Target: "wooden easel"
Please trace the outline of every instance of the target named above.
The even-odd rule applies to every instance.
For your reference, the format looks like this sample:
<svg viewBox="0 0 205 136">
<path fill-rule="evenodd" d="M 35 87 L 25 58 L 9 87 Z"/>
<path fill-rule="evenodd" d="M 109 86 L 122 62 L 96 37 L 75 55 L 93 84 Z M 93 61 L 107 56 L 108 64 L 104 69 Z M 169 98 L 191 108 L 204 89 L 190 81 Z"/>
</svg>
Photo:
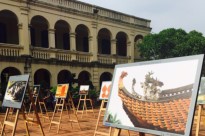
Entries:
<svg viewBox="0 0 205 136">
<path fill-rule="evenodd" d="M 196 134 L 194 135 L 198 136 L 199 134 L 200 128 L 201 116 L 203 104 L 198 104 L 198 112 L 196 126 Z"/>
<path fill-rule="evenodd" d="M 53 123 L 54 124 L 58 125 L 57 134 L 59 131 L 62 117 L 63 109 L 65 103 L 65 99 L 59 98 L 57 98 L 55 107 L 51 120 L 49 128 L 49 132 Z M 55 114 L 58 113 L 59 109 L 60 110 L 60 114 L 59 119 L 58 121 L 54 121 Z"/>
<path fill-rule="evenodd" d="M 113 136 L 120 136 L 121 130 L 123 129 L 115 128 L 114 131 Z M 139 136 L 145 136 L 145 133 L 141 132 L 139 132 Z M 130 133 L 128 129 L 127 131 L 129 136 L 130 136 Z"/>
<path fill-rule="evenodd" d="M 48 114 L 46 106 L 44 101 L 40 101 L 38 102 L 39 106 L 42 119 L 43 117 L 44 119 L 44 123 L 46 118 L 47 119 L 48 119 L 50 123 L 50 118 Z M 43 108 L 45 111 L 45 115 L 43 112 Z"/>
<path fill-rule="evenodd" d="M 49 132 L 53 123 L 54 124 L 58 125 L 57 133 L 59 133 L 59 131 L 61 123 L 62 115 L 64 107 L 65 105 L 66 107 L 65 102 L 65 98 L 57 98 L 55 107 L 52 118 L 51 119 L 50 125 L 49 128 Z M 74 114 L 76 116 L 76 120 L 68 120 L 71 121 L 71 125 L 73 128 L 72 123 L 73 122 L 74 122 L 78 123 L 79 128 L 80 128 L 81 131 L 80 125 L 79 125 L 77 116 L 78 115 Z M 54 121 L 55 116 L 58 112 L 59 110 L 60 112 L 59 119 L 56 121 Z"/>
<path fill-rule="evenodd" d="M 1 120 L 0 122 L 1 132 L 3 128 Z M 5 132 L 4 135 L 6 135 Z"/>
<path fill-rule="evenodd" d="M 36 106 L 38 99 L 38 97 L 34 95 L 31 96 L 33 97 L 35 106 Z M 31 112 L 32 107 L 32 103 L 30 103 L 28 114 L 28 116 Z"/>
<path fill-rule="evenodd" d="M 8 109 L 7 107 L 7 109 L 4 120 L 2 129 L 1 136 L 3 136 L 4 133 L 5 135 L 5 126 L 7 125 L 13 127 L 12 136 L 14 136 L 16 131 L 17 124 L 20 110 L 21 110 L 23 117 L 24 123 L 25 121 L 26 132 L 28 136 L 30 135 L 29 132 L 28 127 L 28 123 L 38 125 L 40 128 L 42 135 L 45 136 L 40 120 L 37 112 L 36 107 L 34 103 L 34 101 L 30 91 L 30 89 L 28 89 L 29 96 L 32 104 L 33 110 L 34 108 L 34 113 L 36 117 L 37 121 L 34 121 L 34 119 L 28 118 L 26 117 L 25 112 L 24 106 L 21 107 L 21 109 L 17 109 L 16 112 L 16 113 L 15 117 L 14 122 L 12 122 L 6 119 L 8 119 L 10 109 L 14 109 L 9 107 Z"/>
<path fill-rule="evenodd" d="M 93 111 L 93 109 L 92 100 L 87 98 L 87 94 L 82 94 L 84 95 L 80 95 L 80 98 L 78 104 L 77 109 L 76 113 L 77 112 L 76 114 L 79 112 L 83 113 L 81 115 L 81 119 L 82 117 L 85 109 L 86 112 L 86 116 L 87 115 L 87 111 L 88 111 L 92 111 L 95 119 L 94 109 Z M 89 101 L 91 106 L 91 109 L 89 110 L 87 108 L 86 100 L 87 101 Z M 79 109 L 79 108 L 82 101 L 83 103 L 83 108 L 80 112 Z"/>
<path fill-rule="evenodd" d="M 47 110 L 46 106 L 44 101 L 39 101 L 39 97 L 38 99 L 39 94 L 35 95 L 37 94 L 33 94 L 32 97 L 33 97 L 35 106 L 37 107 L 37 105 L 39 105 L 40 113 L 41 113 L 41 117 L 45 118 L 44 119 L 44 123 L 46 118 L 47 119 L 48 119 L 50 123 L 50 120 Z M 32 103 L 30 103 L 29 111 L 28 112 L 28 116 L 31 112 L 32 106 Z M 45 111 L 45 115 L 43 112 L 43 108 Z"/>
<path fill-rule="evenodd" d="M 98 130 L 99 123 L 100 119 L 100 117 L 105 116 L 103 115 L 105 114 L 101 113 L 107 109 L 105 108 L 104 107 L 107 102 L 107 100 L 102 100 L 99 112 L 97 121 L 94 133 L 94 136 L 96 136 L 98 134 L 108 136 L 112 135 L 111 134 L 111 127 L 109 127 L 109 129 L 108 133 L 103 132 L 99 131 Z"/>
<path fill-rule="evenodd" d="M 76 109 L 71 95 L 69 91 L 68 94 L 68 101 L 66 103 L 66 109 L 67 107 L 68 106 L 72 111 L 73 109 L 73 113 L 76 114 Z M 69 109 L 67 109 L 67 110 L 68 110 Z"/>
</svg>

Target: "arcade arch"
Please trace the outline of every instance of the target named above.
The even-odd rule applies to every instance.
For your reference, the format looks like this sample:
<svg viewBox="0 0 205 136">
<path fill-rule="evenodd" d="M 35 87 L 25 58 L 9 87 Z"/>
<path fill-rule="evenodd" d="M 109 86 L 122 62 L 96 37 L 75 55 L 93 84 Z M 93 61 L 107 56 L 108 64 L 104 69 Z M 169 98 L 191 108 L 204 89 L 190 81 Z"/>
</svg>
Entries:
<svg viewBox="0 0 205 136">
<path fill-rule="evenodd" d="M 49 71 L 45 69 L 38 69 L 34 74 L 34 85 L 39 85 L 37 84 L 41 85 L 41 88 L 44 89 L 49 89 L 50 87 L 50 81 L 51 75 Z"/>
<path fill-rule="evenodd" d="M 102 28 L 98 33 L 98 53 L 101 54 L 111 54 L 111 33 L 108 29 L 104 28 Z"/>
<path fill-rule="evenodd" d="M 3 10 L 1 11 L 0 12 L 0 43 L 6 43 L 15 44 L 19 44 L 19 40 L 18 27 L 18 19 L 16 15 L 16 14 L 11 11 L 7 10 Z"/>
<path fill-rule="evenodd" d="M 88 27 L 82 24 L 81 24 L 77 26 L 75 31 L 76 35 L 76 50 L 79 51 L 85 52 L 89 52 L 89 38 L 88 40 L 89 36 L 89 31 Z"/>
<path fill-rule="evenodd" d="M 116 44 L 116 51 L 117 55 L 122 56 L 127 56 L 127 34 L 123 32 L 118 32 L 116 36 L 117 43 Z"/>
<path fill-rule="evenodd" d="M 70 33 L 69 25 L 66 21 L 62 20 L 58 20 L 60 21 L 57 21 L 54 28 L 55 28 L 55 44 L 57 49 L 71 50 L 70 49 L 70 37 L 69 33 Z"/>
<path fill-rule="evenodd" d="M 36 15 L 38 16 L 34 16 L 31 20 L 30 32 L 31 40 L 31 45 L 35 47 L 40 47 L 47 48 L 49 47 L 48 36 L 48 21 L 42 16 Z"/>
</svg>

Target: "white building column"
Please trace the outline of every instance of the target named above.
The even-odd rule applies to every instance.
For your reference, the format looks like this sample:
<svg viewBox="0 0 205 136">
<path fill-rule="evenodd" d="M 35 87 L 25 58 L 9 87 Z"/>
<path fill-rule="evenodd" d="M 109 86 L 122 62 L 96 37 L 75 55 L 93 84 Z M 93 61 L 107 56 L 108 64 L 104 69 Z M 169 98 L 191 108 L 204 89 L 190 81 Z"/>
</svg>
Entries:
<svg viewBox="0 0 205 136">
<path fill-rule="evenodd" d="M 19 35 L 19 45 L 22 46 L 23 46 L 24 50 L 21 50 L 20 54 L 23 55 L 30 55 L 30 40 L 28 39 L 30 39 L 29 35 L 30 37 L 28 26 L 29 22 L 28 24 L 28 13 L 29 9 L 26 7 L 22 7 L 20 10 L 21 14 L 20 14 L 18 27 Z"/>
<path fill-rule="evenodd" d="M 116 46 L 117 40 L 116 39 L 112 39 L 111 42 L 111 55 L 116 56 Z M 112 63 L 116 63 L 116 58 L 113 58 L 112 61 Z"/>
<path fill-rule="evenodd" d="M 131 32 L 129 36 L 130 43 L 129 41 L 128 44 L 130 45 L 129 48 L 130 52 L 129 50 L 130 53 L 128 53 L 130 57 L 130 61 L 133 62 L 135 61 L 135 41 L 134 43 L 135 33 L 133 32 Z"/>
<path fill-rule="evenodd" d="M 70 50 L 72 51 L 76 51 L 76 33 L 75 32 L 71 32 L 70 35 Z"/>
<path fill-rule="evenodd" d="M 71 52 L 76 51 L 76 33 L 75 32 L 71 32 L 70 35 L 69 39 L 70 37 L 70 50 L 73 51 Z M 71 56 L 71 60 L 76 60 L 76 54 L 72 54 Z"/>
<path fill-rule="evenodd" d="M 54 49 L 55 47 L 55 29 L 48 29 L 49 45 L 49 48 Z"/>
<path fill-rule="evenodd" d="M 117 40 L 116 39 L 112 39 L 111 42 L 111 53 L 112 55 L 116 55 L 116 46 Z"/>
<path fill-rule="evenodd" d="M 132 55 L 132 51 L 133 51 L 131 47 L 131 42 L 129 40 L 127 43 L 127 57 L 129 57 L 129 62 L 134 62 L 134 58 L 130 55 Z M 133 59 L 133 60 L 132 61 L 132 59 Z"/>
<path fill-rule="evenodd" d="M 93 21 L 92 24 L 92 36 L 89 36 L 89 52 L 93 54 L 92 62 L 93 61 L 98 61 L 97 54 L 98 54 L 98 50 L 97 35 L 97 27 L 98 23 L 95 21 Z"/>
</svg>

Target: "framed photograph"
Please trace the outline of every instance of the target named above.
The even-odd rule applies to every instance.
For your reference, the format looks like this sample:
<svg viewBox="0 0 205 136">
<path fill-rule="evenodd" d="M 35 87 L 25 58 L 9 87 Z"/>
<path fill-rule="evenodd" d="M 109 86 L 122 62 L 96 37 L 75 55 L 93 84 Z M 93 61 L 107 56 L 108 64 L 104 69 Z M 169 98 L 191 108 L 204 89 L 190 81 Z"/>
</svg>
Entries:
<svg viewBox="0 0 205 136">
<path fill-rule="evenodd" d="M 9 107 L 19 109 L 21 108 L 27 86 L 29 79 L 29 75 L 20 75 L 16 76 L 10 76 L 9 79 L 7 86 L 6 92 L 4 98 L 2 106 L 7 107 Z"/>
<path fill-rule="evenodd" d="M 69 86 L 68 82 L 67 84 L 59 84 L 58 83 L 57 88 L 55 96 L 57 98 L 66 98 L 69 87 Z"/>
<path fill-rule="evenodd" d="M 38 97 L 39 95 L 40 89 L 40 85 L 35 85 L 32 87 L 32 91 L 33 97 Z"/>
<path fill-rule="evenodd" d="M 192 56 L 150 61 L 148 61 L 128 64 L 116 65 L 113 78 L 111 90 L 105 116 L 103 121 L 104 125 L 118 128 L 127 129 L 140 132 L 147 133 L 164 136 L 184 136 L 182 135 L 189 136 L 192 125 L 195 108 L 197 97 L 202 65 L 204 55 L 196 55 Z"/>
<path fill-rule="evenodd" d="M 197 102 L 197 104 L 205 104 L 205 77 L 201 77 L 201 80 L 199 90 Z"/>
<path fill-rule="evenodd" d="M 107 100 L 109 96 L 111 87 L 111 81 L 103 81 L 101 87 L 99 99 L 101 100 L 105 99 L 103 100 Z"/>
<path fill-rule="evenodd" d="M 88 95 L 89 87 L 89 85 L 80 85 L 79 95 Z"/>
</svg>

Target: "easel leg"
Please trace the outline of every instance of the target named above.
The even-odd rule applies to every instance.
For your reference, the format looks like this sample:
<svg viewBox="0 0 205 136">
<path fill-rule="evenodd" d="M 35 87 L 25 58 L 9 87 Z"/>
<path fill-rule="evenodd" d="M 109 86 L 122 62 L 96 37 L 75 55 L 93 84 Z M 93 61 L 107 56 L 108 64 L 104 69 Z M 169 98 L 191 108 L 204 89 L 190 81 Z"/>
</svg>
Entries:
<svg viewBox="0 0 205 136">
<path fill-rule="evenodd" d="M 196 136 L 200 135 L 199 134 L 200 126 L 201 117 L 202 105 L 200 103 L 198 106 L 198 113 L 197 118 L 196 131 Z"/>
<path fill-rule="evenodd" d="M 116 128 L 115 127 L 113 136 L 120 136 L 121 130 L 121 129 Z"/>
<path fill-rule="evenodd" d="M 83 102 L 83 107 L 81 117 L 81 119 L 84 113 L 84 111 L 86 108 L 86 102 L 84 97 Z M 86 110 L 86 114 L 87 114 L 87 110 Z"/>
<path fill-rule="evenodd" d="M 54 110 L 50 123 L 49 127 L 49 131 L 50 131 L 53 119 L 54 119 L 55 114 L 57 105 L 57 101 L 56 100 L 56 105 L 54 109 Z"/>
<path fill-rule="evenodd" d="M 3 133 L 5 133 L 4 130 L 5 132 L 4 128 L 5 130 L 5 123 L 4 123 L 7 119 L 9 112 L 9 108 L 7 108 L 4 120 L 1 133 L 1 136 L 3 136 Z"/>
<path fill-rule="evenodd" d="M 95 119 L 95 113 L 94 112 L 92 100 L 90 98 L 89 102 L 90 101 L 91 106 L 93 113 Z"/>
<path fill-rule="evenodd" d="M 102 100 L 102 101 L 99 112 L 96 125 L 95 129 L 94 136 L 96 136 L 96 132 L 98 128 L 99 122 L 101 116 L 101 112 L 103 108 L 104 104 L 104 100 Z"/>
<path fill-rule="evenodd" d="M 73 114 L 77 117 L 76 118 L 78 125 L 79 129 L 81 130 L 80 124 L 79 123 L 78 118 L 76 114 L 77 113 Z"/>
<path fill-rule="evenodd" d="M 69 92 L 69 97 L 71 104 L 71 106 L 75 115 L 76 112 L 76 109 L 74 103 L 70 94 Z"/>
<path fill-rule="evenodd" d="M 14 124 L 15 122 L 13 129 L 12 136 L 16 135 L 15 134 L 17 124 L 19 113 L 19 108 L 16 113 L 15 121 Z"/>
<path fill-rule="evenodd" d="M 128 136 L 130 136 L 130 132 L 131 131 L 127 130 Z"/>
<path fill-rule="evenodd" d="M 27 136 L 30 136 L 27 122 L 26 121 L 26 116 L 24 112 L 25 110 L 23 105 L 22 108 L 22 112 L 21 110 L 24 121 L 26 130 Z"/>
<path fill-rule="evenodd" d="M 63 103 L 61 108 L 61 112 L 60 115 L 58 128 L 57 133 L 59 133 L 59 131 L 61 123 L 62 116 L 63 110 L 65 103 L 65 99 L 63 99 Z"/>
<path fill-rule="evenodd" d="M 83 110 L 84 112 L 84 108 L 87 116 L 87 109 L 86 98 L 84 100 L 84 106 Z"/>
<path fill-rule="evenodd" d="M 81 100 L 81 96 L 80 94 L 79 102 L 78 103 L 76 115 L 77 115 L 79 108 Z"/>
<path fill-rule="evenodd" d="M 145 133 L 139 132 L 139 136 L 145 136 Z"/>
</svg>

